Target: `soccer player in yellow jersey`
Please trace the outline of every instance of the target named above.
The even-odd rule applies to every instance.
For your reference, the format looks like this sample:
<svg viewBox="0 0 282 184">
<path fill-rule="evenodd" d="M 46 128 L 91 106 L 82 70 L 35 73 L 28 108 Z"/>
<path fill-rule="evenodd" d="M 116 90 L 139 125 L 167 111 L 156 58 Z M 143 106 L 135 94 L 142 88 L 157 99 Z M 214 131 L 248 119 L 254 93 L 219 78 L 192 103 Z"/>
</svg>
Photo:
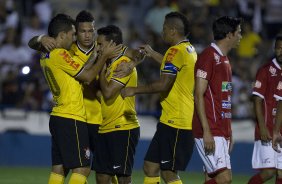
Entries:
<svg viewBox="0 0 282 184">
<path fill-rule="evenodd" d="M 119 184 L 130 184 L 136 146 L 138 142 L 140 134 L 139 124 L 135 108 L 135 97 L 131 97 L 126 99 L 123 99 L 120 94 L 121 89 L 125 87 L 137 86 L 137 72 L 135 68 L 133 70 L 128 76 L 121 78 L 117 78 L 113 76 L 114 72 L 119 64 L 125 62 L 130 62 L 130 58 L 124 55 L 127 48 L 124 47 L 122 52 L 114 59 L 108 60 L 100 75 L 100 84 L 102 96 L 101 97 L 101 104 L 103 121 L 99 128 L 97 147 L 97 149 L 94 154 L 94 169 L 96 172 L 96 182 L 100 184 L 108 184 L 112 176 L 117 175 Z M 111 25 L 98 29 L 98 33 L 97 42 L 100 47 L 112 40 L 117 44 L 122 44 L 122 34 L 120 29 L 115 26 Z"/>
<path fill-rule="evenodd" d="M 165 16 L 165 20 L 163 26 L 163 39 L 171 46 L 166 52 L 164 57 L 158 53 L 154 51 L 147 45 L 143 47 L 147 55 L 161 62 L 161 75 L 159 80 L 151 84 L 143 86 L 125 88 L 122 92 L 123 97 L 132 96 L 136 94 L 149 93 L 161 93 L 161 99 L 162 113 L 157 128 L 156 132 L 151 142 L 144 160 L 144 171 L 145 175 L 144 184 L 156 184 L 160 183 L 160 174 L 164 181 L 169 184 L 181 184 L 182 182 L 177 172 L 185 169 L 192 155 L 194 143 L 192 133 L 192 120 L 194 109 L 194 99 L 193 95 L 194 85 L 194 68 L 197 56 L 194 48 L 186 38 L 189 32 L 189 22 L 185 16 L 177 12 L 171 12 Z"/>
<path fill-rule="evenodd" d="M 88 67 L 84 67 L 84 63 L 79 60 L 72 57 L 68 51 L 72 44 L 75 33 L 74 22 L 70 17 L 64 14 L 57 14 L 51 21 L 48 27 L 48 35 L 54 38 L 55 42 L 57 48 L 49 52 L 42 53 L 40 61 L 41 66 L 48 84 L 53 95 L 54 106 L 51 113 L 49 124 L 52 141 L 52 171 L 49 180 L 49 184 L 64 184 L 64 170 L 72 169 L 72 174 L 70 178 L 69 184 L 85 184 L 87 176 L 89 175 L 90 156 L 88 132 L 87 128 L 85 108 L 83 102 L 82 86 L 80 81 L 91 82 L 97 75 L 97 69 L 91 64 L 95 61 L 101 65 L 103 65 L 107 58 L 115 57 L 117 52 L 120 50 L 120 46 L 116 46 L 111 42 L 103 48 L 97 60 L 95 55 L 91 55 L 87 62 L 90 63 Z"/>
<path fill-rule="evenodd" d="M 77 59 L 84 63 L 87 61 L 92 52 L 94 52 L 96 42 L 94 40 L 95 30 L 94 17 L 90 12 L 83 10 L 77 15 L 76 20 L 76 31 L 77 40 L 71 45 L 70 53 L 72 57 Z M 91 84 L 83 84 L 83 94 L 84 104 L 86 112 L 87 121 L 89 138 L 90 149 L 92 153 L 95 151 L 95 146 L 98 132 L 98 128 L 102 121 L 101 108 L 101 103 L 97 100 L 96 93 L 99 88 L 97 80 L 93 80 Z M 132 62 L 123 66 L 120 65 L 116 71 L 117 77 L 122 77 L 128 75 L 132 69 L 139 62 Z M 42 47 L 49 51 L 56 48 L 55 39 L 44 34 L 40 41 Z M 139 57 L 135 50 L 130 50 L 127 55 L 138 58 Z M 98 72 L 102 68 L 98 63 L 94 63 Z M 115 176 L 112 181 L 113 183 L 117 183 Z M 33 39 L 38 41 L 38 36 Z M 35 49 L 39 49 L 33 46 L 35 45 L 30 45 Z"/>
</svg>

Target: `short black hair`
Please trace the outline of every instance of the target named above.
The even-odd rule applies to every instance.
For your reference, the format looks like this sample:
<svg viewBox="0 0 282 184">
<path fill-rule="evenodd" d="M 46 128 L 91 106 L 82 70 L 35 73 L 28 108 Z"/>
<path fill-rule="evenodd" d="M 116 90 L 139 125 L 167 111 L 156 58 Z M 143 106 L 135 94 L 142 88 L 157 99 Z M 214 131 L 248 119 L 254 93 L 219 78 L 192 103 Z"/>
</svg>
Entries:
<svg viewBox="0 0 282 184">
<path fill-rule="evenodd" d="M 172 19 L 177 19 L 181 21 L 183 25 L 183 28 L 182 25 L 175 25 L 176 30 L 177 28 L 178 33 L 183 34 L 183 36 L 188 36 L 190 33 L 190 23 L 187 17 L 181 13 L 177 12 L 172 12 L 168 13 L 165 17 L 165 20 Z"/>
<path fill-rule="evenodd" d="M 237 29 L 238 26 L 242 23 L 242 19 L 241 18 L 237 18 L 228 16 L 224 16 L 217 19 L 213 22 L 213 30 L 214 40 L 221 40 L 225 38 L 226 38 L 227 34 L 230 33 L 234 33 Z"/>
<path fill-rule="evenodd" d="M 73 27 L 72 27 L 75 23 L 73 19 L 68 15 L 64 14 L 57 14 L 56 16 L 52 18 L 49 24 L 48 29 L 48 35 L 51 37 L 56 38 L 60 32 L 67 32 L 73 29 Z"/>
<path fill-rule="evenodd" d="M 282 41 L 282 34 L 280 34 L 276 36 L 275 43 L 275 47 L 278 41 Z"/>
<path fill-rule="evenodd" d="M 88 11 L 84 10 L 82 10 L 76 17 L 76 25 L 77 27 L 79 23 L 86 22 L 93 22 L 93 24 L 95 20 L 93 15 Z"/>
<path fill-rule="evenodd" d="M 97 30 L 98 35 L 104 35 L 107 41 L 114 40 L 112 41 L 116 43 L 117 44 L 122 44 L 123 42 L 122 33 L 119 27 L 118 27 L 114 25 L 109 25 L 105 27 L 103 27 Z"/>
</svg>

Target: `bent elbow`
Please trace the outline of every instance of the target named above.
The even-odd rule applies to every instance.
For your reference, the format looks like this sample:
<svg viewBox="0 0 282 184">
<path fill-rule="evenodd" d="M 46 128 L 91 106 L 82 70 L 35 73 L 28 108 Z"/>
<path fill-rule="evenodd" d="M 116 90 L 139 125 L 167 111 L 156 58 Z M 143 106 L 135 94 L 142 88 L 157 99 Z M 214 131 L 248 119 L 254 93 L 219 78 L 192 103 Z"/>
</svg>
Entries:
<svg viewBox="0 0 282 184">
<path fill-rule="evenodd" d="M 103 97 L 106 101 L 110 100 L 113 96 L 113 94 L 112 93 L 108 91 L 109 92 L 105 92 L 103 93 Z"/>
</svg>

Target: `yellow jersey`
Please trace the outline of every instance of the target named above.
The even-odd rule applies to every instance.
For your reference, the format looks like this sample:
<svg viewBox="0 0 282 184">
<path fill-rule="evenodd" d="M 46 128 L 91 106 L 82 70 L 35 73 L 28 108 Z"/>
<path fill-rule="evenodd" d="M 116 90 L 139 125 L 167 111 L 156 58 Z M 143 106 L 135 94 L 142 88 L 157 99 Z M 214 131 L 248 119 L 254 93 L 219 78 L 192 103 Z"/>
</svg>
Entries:
<svg viewBox="0 0 282 184">
<path fill-rule="evenodd" d="M 194 69 L 197 58 L 197 55 L 194 48 L 187 39 L 178 44 L 171 47 L 166 52 L 161 65 L 161 70 L 162 74 L 176 75 L 175 81 L 170 91 L 161 93 L 161 99 L 162 113 L 160 118 L 160 122 L 172 127 L 180 129 L 192 130 L 192 120 L 194 109 Z"/>
<path fill-rule="evenodd" d="M 43 72 L 53 96 L 54 106 L 52 109 L 51 115 L 74 119 L 81 121 L 86 122 L 86 115 L 85 108 L 83 102 L 82 86 L 80 82 L 75 79 L 75 77 L 83 68 L 84 63 L 71 57 L 69 51 L 62 49 L 55 49 L 49 53 L 44 53 L 41 55 L 40 64 L 42 68 Z"/>
<path fill-rule="evenodd" d="M 101 102 L 103 121 L 99 128 L 99 133 L 104 133 L 121 130 L 128 130 L 139 127 L 139 123 L 137 118 L 137 114 L 135 108 L 135 97 L 126 97 L 124 100 L 120 94 L 114 99 L 112 100 L 105 101 L 103 97 L 101 98 Z M 122 55 L 118 58 L 109 64 L 106 70 L 107 74 L 109 71 L 109 75 L 107 77 L 107 81 L 113 80 L 114 81 L 125 87 L 137 87 L 137 71 L 135 67 L 131 74 L 123 78 L 113 78 L 113 74 L 118 65 L 123 62 L 128 62 L 131 60 L 127 57 Z"/>
<path fill-rule="evenodd" d="M 87 84 L 83 84 L 83 98 L 86 112 L 87 122 L 87 123 L 92 124 L 101 124 L 102 122 L 101 105 L 97 98 L 96 94 L 99 88 L 98 83 L 98 76 L 97 79 L 88 85 Z M 93 45 L 90 49 L 86 51 L 79 47 L 79 45 L 76 41 L 76 43 L 73 43 L 70 52 L 73 57 L 73 58 L 81 60 L 81 62 L 85 63 L 88 59 L 92 53 L 96 44 Z"/>
</svg>

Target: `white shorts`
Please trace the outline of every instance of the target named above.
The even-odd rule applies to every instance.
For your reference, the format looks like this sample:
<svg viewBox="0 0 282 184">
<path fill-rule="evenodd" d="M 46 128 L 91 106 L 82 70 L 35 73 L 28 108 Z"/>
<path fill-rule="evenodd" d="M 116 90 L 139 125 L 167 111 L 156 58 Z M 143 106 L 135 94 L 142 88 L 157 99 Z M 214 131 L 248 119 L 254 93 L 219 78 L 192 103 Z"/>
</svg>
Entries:
<svg viewBox="0 0 282 184">
<path fill-rule="evenodd" d="M 272 143 L 270 142 L 266 143 L 262 143 L 261 140 L 258 140 L 254 142 L 254 146 L 252 158 L 252 167 L 255 169 L 272 168 L 276 168 L 277 153 L 276 152 L 272 147 Z"/>
<path fill-rule="evenodd" d="M 215 142 L 215 153 L 212 155 L 207 155 L 205 154 L 204 147 L 203 138 L 197 139 L 199 138 L 195 138 L 195 144 L 199 153 L 199 154 L 202 159 L 204 163 L 205 169 L 208 174 L 214 174 L 221 170 L 227 169 L 231 169 L 230 157 L 229 152 L 230 141 L 225 139 L 224 137 L 219 137 L 215 136 L 214 138 Z"/>
</svg>

